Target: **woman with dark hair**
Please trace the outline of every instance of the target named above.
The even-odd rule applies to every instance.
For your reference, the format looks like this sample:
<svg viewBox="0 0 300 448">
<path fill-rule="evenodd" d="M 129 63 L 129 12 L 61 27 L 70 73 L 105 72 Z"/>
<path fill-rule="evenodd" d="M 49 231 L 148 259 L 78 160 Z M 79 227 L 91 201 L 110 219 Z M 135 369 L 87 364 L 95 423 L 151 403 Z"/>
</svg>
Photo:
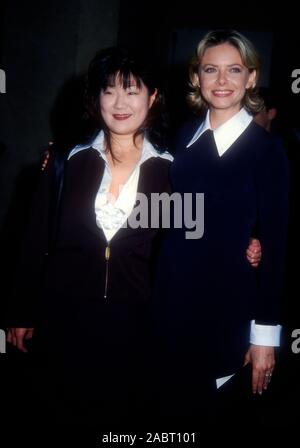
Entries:
<svg viewBox="0 0 300 448">
<path fill-rule="evenodd" d="M 186 229 L 171 229 L 163 246 L 161 262 L 166 268 L 158 284 L 158 305 L 161 311 L 160 330 L 169 356 L 164 396 L 169 398 L 167 413 L 178 417 L 197 418 L 204 415 L 217 390 L 225 391 L 243 375 L 243 365 L 250 365 L 250 375 L 248 389 L 260 394 L 268 388 L 275 364 L 275 347 L 279 345 L 280 336 L 279 313 L 279 298 L 282 291 L 287 227 L 288 182 L 287 163 L 284 152 L 261 127 L 254 124 L 253 117 L 264 105 L 256 90 L 260 65 L 258 56 L 251 42 L 236 31 L 210 31 L 199 43 L 190 66 L 190 85 L 189 104 L 198 112 L 207 112 L 204 121 L 197 120 L 184 126 L 177 139 L 175 159 L 171 167 L 171 185 L 174 192 L 204 193 L 204 232 L 202 238 L 191 241 L 185 238 Z M 250 237 L 255 228 L 258 233 L 262 248 L 262 261 L 258 271 L 252 269 L 243 256 Z M 225 411 L 220 419 L 227 417 Z"/>
<path fill-rule="evenodd" d="M 151 193 L 169 192 L 168 170 L 172 157 L 166 151 L 164 99 L 152 66 L 119 48 L 109 48 L 98 53 L 89 66 L 86 91 L 87 118 L 91 124 L 92 137 L 87 137 L 87 145 L 78 145 L 69 152 L 64 169 L 64 179 L 59 201 L 59 214 L 55 228 L 55 241 L 53 242 L 50 216 L 52 212 L 52 192 L 57 174 L 54 157 L 50 157 L 44 167 L 35 200 L 35 204 L 18 272 L 18 283 L 12 308 L 8 341 L 26 352 L 24 341 L 32 336 L 33 329 L 40 337 L 51 358 L 54 376 L 61 385 L 67 403 L 73 401 L 91 409 L 95 406 L 102 422 L 107 420 L 113 423 L 139 415 L 147 386 L 146 366 L 148 338 L 148 308 L 151 289 L 151 270 L 158 228 L 130 226 L 135 217 L 140 195 L 149 200 Z M 49 249 L 50 236 L 52 241 Z"/>
</svg>

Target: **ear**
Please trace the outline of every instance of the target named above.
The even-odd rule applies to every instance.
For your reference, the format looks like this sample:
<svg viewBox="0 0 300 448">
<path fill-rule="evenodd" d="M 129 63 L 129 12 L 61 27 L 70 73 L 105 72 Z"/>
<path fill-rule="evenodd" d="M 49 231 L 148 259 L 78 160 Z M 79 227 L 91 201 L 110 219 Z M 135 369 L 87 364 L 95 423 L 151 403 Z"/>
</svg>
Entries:
<svg viewBox="0 0 300 448">
<path fill-rule="evenodd" d="M 157 96 L 158 92 L 158 91 L 156 88 L 155 90 L 151 96 L 150 95 L 149 102 L 149 107 L 150 109 L 153 104 Z"/>
<path fill-rule="evenodd" d="M 268 118 L 269 120 L 273 120 L 277 115 L 277 110 L 276 108 L 272 108 L 267 112 Z"/>
<path fill-rule="evenodd" d="M 195 87 L 200 87 L 200 82 L 198 73 L 193 73 L 192 77 L 191 78 L 191 82 L 194 88 Z"/>
<path fill-rule="evenodd" d="M 246 85 L 246 89 L 253 88 L 255 87 L 257 78 L 257 72 L 258 71 L 254 70 L 249 74 L 249 77 Z"/>
</svg>

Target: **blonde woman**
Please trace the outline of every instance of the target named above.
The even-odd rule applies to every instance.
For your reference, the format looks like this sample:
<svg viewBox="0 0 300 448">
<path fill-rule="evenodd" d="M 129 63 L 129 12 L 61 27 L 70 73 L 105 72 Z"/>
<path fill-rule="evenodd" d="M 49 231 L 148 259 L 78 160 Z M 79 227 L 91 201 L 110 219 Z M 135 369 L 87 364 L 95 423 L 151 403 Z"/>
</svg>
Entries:
<svg viewBox="0 0 300 448">
<path fill-rule="evenodd" d="M 165 341 L 169 364 L 166 386 L 169 390 L 169 412 L 178 416 L 197 416 L 203 406 L 205 394 L 210 390 L 209 397 L 217 390 L 226 389 L 237 377 L 236 373 L 245 365 L 251 366 L 252 392 L 261 394 L 269 386 L 275 363 L 275 347 L 279 345 L 280 336 L 279 313 L 279 299 L 283 281 L 284 259 L 287 224 L 288 181 L 287 164 L 283 150 L 275 145 L 269 134 L 253 121 L 253 116 L 264 106 L 255 92 L 260 68 L 259 58 L 252 44 L 237 31 L 210 31 L 199 43 L 190 66 L 190 92 L 188 100 L 197 113 L 206 111 L 205 120 L 187 124 L 179 134 L 176 145 L 176 156 L 171 168 L 171 181 L 173 190 L 182 194 L 186 192 L 204 193 L 204 235 L 198 240 L 185 239 L 185 229 L 173 229 L 164 244 L 162 261 L 167 270 L 160 279 L 164 307 L 161 329 Z M 259 270 L 252 269 L 243 255 L 254 228 L 258 230 L 263 255 Z"/>
</svg>

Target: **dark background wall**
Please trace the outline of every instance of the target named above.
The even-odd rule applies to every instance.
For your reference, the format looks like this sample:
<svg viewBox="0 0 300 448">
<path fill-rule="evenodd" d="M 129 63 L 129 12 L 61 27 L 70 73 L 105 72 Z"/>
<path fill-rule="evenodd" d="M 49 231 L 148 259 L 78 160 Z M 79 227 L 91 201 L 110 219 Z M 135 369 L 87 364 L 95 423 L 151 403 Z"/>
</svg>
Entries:
<svg viewBox="0 0 300 448">
<path fill-rule="evenodd" d="M 300 94 L 293 94 L 291 90 L 292 79 L 291 74 L 293 69 L 300 67 L 300 58 L 299 7 L 281 4 L 279 11 L 275 5 L 271 6 L 266 2 L 232 2 L 224 4 L 212 2 L 203 2 L 192 0 L 185 2 L 172 2 L 171 6 L 159 1 L 143 1 L 143 12 L 139 0 L 132 0 L 129 8 L 126 2 L 121 1 L 120 8 L 119 41 L 153 54 L 166 66 L 169 77 L 169 84 L 172 100 L 176 94 L 176 105 L 180 103 L 180 108 L 171 108 L 180 114 L 180 109 L 184 108 L 182 98 L 179 94 L 186 71 L 185 66 L 193 50 L 191 43 L 195 42 L 197 29 L 200 37 L 203 30 L 222 28 L 232 28 L 249 35 L 255 36 L 254 42 L 262 53 L 263 64 L 270 64 L 269 83 L 283 98 L 283 106 L 288 113 L 289 118 L 299 123 Z M 270 54 L 265 53 L 270 43 Z M 180 48 L 180 59 L 176 52 Z M 186 61 L 182 57 L 185 52 Z M 127 25 L 134 22 L 132 27 Z"/>
<path fill-rule="evenodd" d="M 97 49 L 116 43 L 117 37 L 119 0 L 111 0 L 107 2 L 92 0 L 54 0 L 42 2 L 12 0 L 1 3 L 0 11 L 1 23 L 1 68 L 5 70 L 7 82 L 7 92 L 0 95 L 0 139 L 1 145 L 0 164 L 0 200 L 1 204 L 0 223 L 4 220 L 18 175 L 26 168 L 39 159 L 49 140 L 53 138 L 50 120 L 52 111 L 63 86 L 86 70 L 88 62 Z"/>
<path fill-rule="evenodd" d="M 132 1 L 114 0 L 49 0 L 42 2 L 14 0 L 0 2 L 0 68 L 5 70 L 7 79 L 7 93 L 0 95 L 0 227 L 5 221 L 18 176 L 33 163 L 39 160 L 49 140 L 53 139 L 56 129 L 63 126 L 74 129 L 72 116 L 76 102 L 76 83 L 85 71 L 89 61 L 96 50 L 117 43 L 146 52 L 157 61 L 166 75 L 169 104 L 174 126 L 189 114 L 185 104 L 184 95 L 186 84 L 186 67 L 195 43 L 205 30 L 226 27 L 234 28 L 253 37 L 262 55 L 266 70 L 263 74 L 264 82 L 275 88 L 282 97 L 283 116 L 299 126 L 300 95 L 291 92 L 292 70 L 300 67 L 299 45 L 300 41 L 295 6 L 280 11 L 280 18 L 275 18 L 275 11 L 262 4 L 251 3 L 251 7 L 219 7 L 191 0 L 185 4 L 174 2 L 171 6 L 156 0 Z M 65 114 L 65 122 L 61 123 L 62 109 Z"/>
</svg>

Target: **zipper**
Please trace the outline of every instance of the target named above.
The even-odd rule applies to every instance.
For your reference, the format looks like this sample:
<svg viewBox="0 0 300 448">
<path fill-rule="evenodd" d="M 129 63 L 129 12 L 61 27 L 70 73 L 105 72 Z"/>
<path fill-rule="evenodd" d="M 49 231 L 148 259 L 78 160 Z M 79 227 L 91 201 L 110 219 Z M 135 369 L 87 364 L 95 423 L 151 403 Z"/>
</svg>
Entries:
<svg viewBox="0 0 300 448">
<path fill-rule="evenodd" d="M 106 263 L 105 272 L 105 282 L 104 297 L 106 300 L 107 296 L 108 283 L 109 269 L 110 252 L 110 248 L 109 243 L 108 241 L 106 248 L 105 249 L 105 265 Z"/>
</svg>

